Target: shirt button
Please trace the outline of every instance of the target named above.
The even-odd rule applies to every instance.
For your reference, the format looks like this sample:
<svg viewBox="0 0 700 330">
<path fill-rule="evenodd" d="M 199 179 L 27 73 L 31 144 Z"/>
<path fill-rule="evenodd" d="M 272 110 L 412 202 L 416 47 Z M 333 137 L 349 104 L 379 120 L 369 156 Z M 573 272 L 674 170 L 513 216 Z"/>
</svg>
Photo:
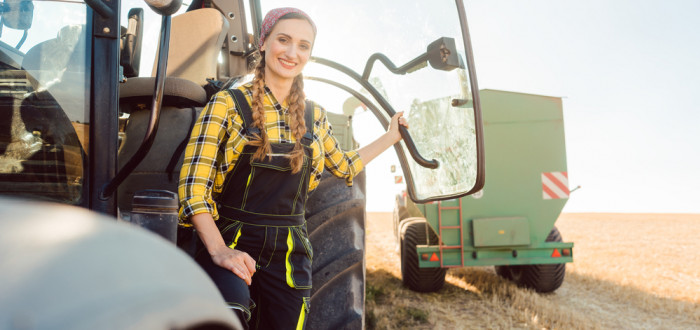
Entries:
<svg viewBox="0 0 700 330">
<path fill-rule="evenodd" d="M 280 137 L 283 138 L 284 138 L 284 134 L 280 134 Z"/>
</svg>

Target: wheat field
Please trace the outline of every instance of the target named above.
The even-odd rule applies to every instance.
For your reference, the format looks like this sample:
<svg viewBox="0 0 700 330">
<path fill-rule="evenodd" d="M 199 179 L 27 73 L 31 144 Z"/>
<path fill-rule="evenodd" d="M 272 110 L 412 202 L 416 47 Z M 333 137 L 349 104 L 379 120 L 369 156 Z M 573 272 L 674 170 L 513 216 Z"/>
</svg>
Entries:
<svg viewBox="0 0 700 330">
<path fill-rule="evenodd" d="M 700 329 L 700 219 L 700 215 L 684 214 L 624 214 L 582 213 L 562 214 L 556 224 L 565 240 L 574 242 L 574 263 L 568 264 L 564 284 L 552 294 L 539 294 L 518 287 L 496 275 L 492 267 L 473 267 L 448 270 L 445 286 L 439 292 L 424 294 L 413 292 L 401 285 L 400 259 L 393 236 L 391 213 L 367 213 L 367 283 L 366 324 L 368 329 L 631 329 Z"/>
</svg>

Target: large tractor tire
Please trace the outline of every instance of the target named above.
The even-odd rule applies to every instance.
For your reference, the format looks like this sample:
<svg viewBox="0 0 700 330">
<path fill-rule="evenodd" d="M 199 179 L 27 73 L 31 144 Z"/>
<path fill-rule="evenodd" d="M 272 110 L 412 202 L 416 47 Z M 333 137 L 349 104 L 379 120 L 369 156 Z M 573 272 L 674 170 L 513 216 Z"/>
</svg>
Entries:
<svg viewBox="0 0 700 330">
<path fill-rule="evenodd" d="M 495 266 L 497 274 L 516 283 L 517 285 L 532 289 L 540 293 L 547 293 L 552 292 L 559 288 L 563 282 L 565 274 L 565 263 L 559 264 L 545 264 L 527 265 L 505 266 Z M 548 236 L 545 242 L 562 242 L 562 238 L 557 228 L 555 226 Z"/>
<path fill-rule="evenodd" d="M 395 205 L 392 216 L 396 251 L 400 251 L 400 236 L 399 225 L 402 221 L 410 216 L 407 210 L 405 199 L 402 195 L 397 194 L 395 198 Z"/>
<path fill-rule="evenodd" d="M 435 292 L 442 288 L 445 282 L 446 268 L 419 268 L 419 257 L 416 250 L 417 245 L 425 245 L 423 244 L 435 245 L 439 244 L 438 236 L 428 226 L 425 218 L 407 218 L 401 222 L 399 226 L 401 242 L 401 270 L 403 282 L 405 286 L 414 291 L 421 292 Z"/>
<path fill-rule="evenodd" d="M 344 181 L 325 173 L 316 191 L 310 196 L 306 206 L 306 214 L 309 237 L 313 248 L 312 279 L 311 313 L 307 322 L 308 329 L 362 329 L 364 324 L 365 266 L 365 176 L 364 171 L 355 177 L 353 187 L 347 187 Z"/>
</svg>

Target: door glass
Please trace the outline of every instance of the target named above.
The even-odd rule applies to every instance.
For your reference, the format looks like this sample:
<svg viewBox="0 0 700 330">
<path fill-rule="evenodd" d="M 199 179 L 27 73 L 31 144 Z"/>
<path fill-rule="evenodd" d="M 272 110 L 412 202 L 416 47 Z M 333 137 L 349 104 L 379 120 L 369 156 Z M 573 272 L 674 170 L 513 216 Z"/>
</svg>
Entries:
<svg viewBox="0 0 700 330">
<path fill-rule="evenodd" d="M 300 8 L 309 14 L 316 23 L 318 31 L 312 55 L 337 62 L 360 75 L 364 72 L 368 60 L 374 53 L 381 53 L 396 66 L 400 67 L 425 54 L 430 44 L 442 38 L 454 39 L 454 47 L 447 50 L 457 56 L 450 59 L 456 66 L 444 68 L 420 60 L 406 72 L 395 73 L 380 62 L 375 62 L 367 80 L 391 105 L 397 111 L 404 111 L 410 125 L 409 131 L 419 152 L 425 158 L 438 160 L 439 166 L 435 169 L 422 167 L 412 159 L 403 141 L 399 155 L 412 199 L 421 201 L 456 197 L 473 190 L 477 181 L 477 134 L 473 99 L 465 54 L 465 45 L 455 2 L 446 0 L 417 2 L 360 0 L 346 1 L 262 1 L 263 16 L 269 9 L 280 6 L 292 6 Z M 374 104 L 379 105 L 367 90 L 351 79 L 323 65 L 310 63 L 305 70 L 305 75 L 325 78 L 350 86 L 367 96 Z M 348 95 L 336 96 L 325 88 L 320 102 L 330 111 L 341 108 Z M 383 110 L 380 115 L 389 118 Z"/>
<path fill-rule="evenodd" d="M 0 22 L 0 118 L 0 180 L 0 194 L 31 197 L 73 204 L 80 203 L 84 178 L 89 120 L 88 107 L 88 79 L 86 37 L 86 6 L 80 1 L 46 1 L 6 0 L 0 4 L 3 13 Z"/>
</svg>

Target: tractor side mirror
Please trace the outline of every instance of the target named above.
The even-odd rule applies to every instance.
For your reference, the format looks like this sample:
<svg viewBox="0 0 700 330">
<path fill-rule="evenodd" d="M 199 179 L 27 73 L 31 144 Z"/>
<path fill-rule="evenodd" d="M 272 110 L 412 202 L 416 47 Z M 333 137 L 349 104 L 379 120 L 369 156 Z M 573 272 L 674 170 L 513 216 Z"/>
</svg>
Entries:
<svg viewBox="0 0 700 330">
<path fill-rule="evenodd" d="M 455 42 L 454 38 L 442 37 L 429 44 L 427 50 L 428 62 L 434 69 L 448 71 L 461 67 L 460 60 L 456 50 Z"/>
<path fill-rule="evenodd" d="M 31 28 L 33 19 L 33 12 L 34 6 L 32 1 L 28 0 L 6 0 L 2 3 L 0 3 L 0 13 L 2 16 L 2 25 L 6 26 L 13 29 L 22 30 L 27 30 Z"/>
</svg>

